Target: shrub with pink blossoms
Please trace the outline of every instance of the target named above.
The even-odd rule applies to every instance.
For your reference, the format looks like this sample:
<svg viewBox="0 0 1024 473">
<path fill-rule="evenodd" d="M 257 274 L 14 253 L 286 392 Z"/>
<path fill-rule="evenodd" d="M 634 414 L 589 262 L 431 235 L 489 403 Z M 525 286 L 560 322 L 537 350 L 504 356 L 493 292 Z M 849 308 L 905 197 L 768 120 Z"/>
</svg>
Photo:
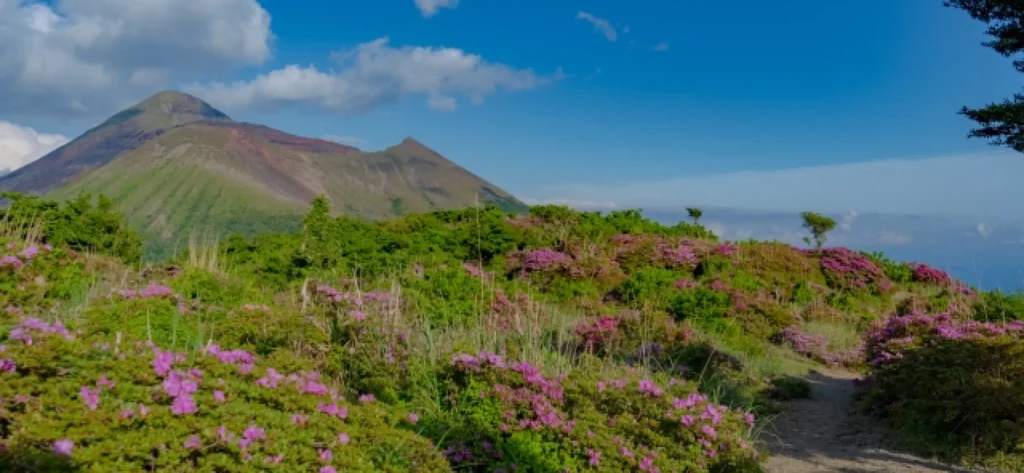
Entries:
<svg viewBox="0 0 1024 473">
<path fill-rule="evenodd" d="M 34 331 L 31 345 L 0 335 L 7 348 L 3 355 L 15 369 L 0 371 L 0 425 L 7 427 L 0 434 L 0 471 L 211 471 L 253 473 L 260 471 L 309 471 L 313 466 L 351 472 L 397 472 L 414 470 L 435 473 L 452 471 L 428 440 L 409 430 L 408 412 L 377 404 L 355 404 L 335 394 L 314 372 L 287 372 L 280 367 L 269 366 L 246 350 L 215 348 L 194 354 L 166 351 L 148 343 L 89 332 L 69 340 L 54 331 Z M 333 404 L 347 415 L 326 414 L 319 406 Z M 277 379 L 276 386 L 259 382 L 263 379 Z M 325 449 L 335 452 L 329 459 L 320 455 Z"/>
<path fill-rule="evenodd" d="M 711 471 L 760 472 L 756 451 L 748 440 L 754 417 L 716 404 L 696 393 L 695 385 L 679 382 L 661 384 L 658 380 L 634 378 L 606 380 L 571 374 L 565 378 L 549 378 L 529 363 L 509 361 L 496 354 L 483 352 L 478 354 L 460 354 L 453 357 L 444 376 L 449 394 L 444 407 L 459 409 L 461 422 L 450 423 L 447 416 L 420 420 L 426 435 L 436 438 L 455 468 L 476 472 L 505 471 L 545 472 L 561 470 L 606 472 L 639 471 L 654 473 L 681 471 L 704 472 Z"/>
<path fill-rule="evenodd" d="M 951 284 L 952 279 L 947 272 L 923 263 L 913 263 L 910 265 L 913 281 L 933 284 L 945 286 Z"/>
<path fill-rule="evenodd" d="M 883 419 L 895 428 L 899 438 L 914 450 L 948 459 L 984 462 L 994 458 L 1003 464 L 1024 464 L 1024 384 L 1024 321 L 989 323 L 956 319 L 949 314 L 929 315 L 918 313 L 889 319 L 866 333 L 866 360 L 873 366 L 868 376 L 858 383 L 861 406 L 867 411 Z"/>
<path fill-rule="evenodd" d="M 820 265 L 830 287 L 850 291 L 868 291 L 876 293 L 881 293 L 890 290 L 892 285 L 882 269 L 878 266 L 867 256 L 846 248 L 838 247 L 836 248 L 827 248 L 820 251 Z"/>
</svg>

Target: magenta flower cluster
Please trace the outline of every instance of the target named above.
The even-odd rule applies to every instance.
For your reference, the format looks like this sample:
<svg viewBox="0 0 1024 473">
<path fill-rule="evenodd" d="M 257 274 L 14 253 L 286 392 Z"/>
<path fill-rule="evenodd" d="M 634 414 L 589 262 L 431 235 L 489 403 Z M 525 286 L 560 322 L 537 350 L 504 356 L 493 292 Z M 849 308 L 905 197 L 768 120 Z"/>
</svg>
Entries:
<svg viewBox="0 0 1024 473">
<path fill-rule="evenodd" d="M 501 414 L 498 420 L 498 431 L 507 436 L 525 430 L 540 433 L 549 438 L 577 438 L 578 421 L 569 414 L 562 379 L 546 378 L 531 364 L 509 362 L 494 353 L 482 352 L 476 355 L 460 354 L 451 358 L 451 365 L 462 374 L 488 377 L 491 387 L 480 392 L 479 396 L 497 401 Z M 724 428 L 735 429 L 736 423 L 745 423 L 748 429 L 753 428 L 755 420 L 753 414 L 740 412 L 710 402 L 706 396 L 693 392 L 682 398 L 673 397 L 653 380 L 645 379 L 632 382 L 620 379 L 605 379 L 597 383 L 596 403 L 608 402 L 617 406 L 613 410 L 621 410 L 622 396 L 633 390 L 633 395 L 652 403 L 679 429 L 678 439 L 698 444 L 705 457 L 700 462 L 712 462 L 723 452 L 733 449 L 746 452 L 747 458 L 756 458 L 757 450 L 730 430 L 725 434 L 718 430 Z M 609 458 L 624 462 L 643 472 L 659 473 L 664 469 L 658 451 L 643 444 L 635 444 L 621 437 L 615 437 L 616 450 L 605 451 L 594 445 L 577 445 L 581 442 L 574 439 L 573 444 L 585 449 L 585 457 L 580 459 L 592 466 L 598 466 Z M 471 461 L 481 454 L 499 458 L 501 453 L 493 450 L 492 439 L 485 439 L 478 445 L 468 445 L 464 442 L 454 442 L 447 447 L 446 454 L 454 465 Z M 592 430 L 586 430 L 586 439 L 599 436 Z M 615 417 L 609 417 L 608 427 L 615 427 Z M 613 327 L 613 322 L 604 321 L 602 327 Z"/>
<path fill-rule="evenodd" d="M 522 260 L 522 267 L 526 272 L 552 271 L 562 269 L 566 267 L 572 262 L 572 258 L 566 253 L 550 248 L 540 248 L 523 252 L 520 256 Z"/>
<path fill-rule="evenodd" d="M 574 333 L 580 338 L 585 349 L 590 350 L 598 350 L 603 348 L 609 343 L 616 339 L 618 335 L 619 326 L 621 321 L 619 317 L 602 316 L 594 320 L 590 321 L 586 320 L 580 321 L 574 328 Z"/>
<path fill-rule="evenodd" d="M 952 282 L 952 278 L 946 272 L 923 263 L 912 263 L 910 266 L 912 273 L 912 277 L 913 281 L 940 285 L 944 286 L 949 284 Z"/>
<path fill-rule="evenodd" d="M 933 315 L 916 313 L 903 316 L 890 317 L 883 325 L 875 326 L 865 335 L 866 345 L 866 355 L 873 367 L 881 367 L 903 358 L 905 352 L 915 348 L 933 338 L 952 340 L 1005 336 L 1024 337 L 1024 321 L 1019 320 L 1003 323 L 994 323 L 955 319 L 948 313 Z"/>
<path fill-rule="evenodd" d="M 68 329 L 59 321 L 57 321 L 51 324 L 34 317 L 32 318 L 21 318 L 19 324 L 10 331 L 8 335 L 8 339 L 14 341 L 20 341 L 27 345 L 32 345 L 34 340 L 32 336 L 33 333 L 42 334 L 57 334 L 68 340 L 72 340 L 74 338 Z"/>
<path fill-rule="evenodd" d="M 48 252 L 52 251 L 52 246 L 48 244 L 42 247 L 35 245 L 28 246 L 16 255 L 8 255 L 0 256 L 0 268 L 7 268 L 19 269 L 29 262 L 44 250 Z M 8 250 L 13 250 L 17 246 L 13 241 L 6 246 Z"/>
<path fill-rule="evenodd" d="M 846 248 L 838 247 L 825 249 L 821 251 L 820 265 L 830 285 L 835 288 L 855 291 L 876 288 L 880 291 L 888 291 L 891 287 L 891 283 L 885 275 L 884 271 L 875 264 L 871 259 L 864 255 Z"/>
</svg>

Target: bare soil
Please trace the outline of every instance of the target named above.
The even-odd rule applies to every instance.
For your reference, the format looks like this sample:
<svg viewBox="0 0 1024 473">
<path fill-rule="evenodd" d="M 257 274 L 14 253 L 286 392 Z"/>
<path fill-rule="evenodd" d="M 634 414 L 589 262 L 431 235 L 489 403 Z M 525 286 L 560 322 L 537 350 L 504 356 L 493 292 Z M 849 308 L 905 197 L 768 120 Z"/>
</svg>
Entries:
<svg viewBox="0 0 1024 473">
<path fill-rule="evenodd" d="M 854 411 L 852 380 L 857 377 L 856 373 L 829 370 L 812 372 L 808 378 L 812 385 L 812 398 L 788 402 L 783 413 L 761 432 L 760 440 L 771 455 L 765 465 L 769 473 L 879 473 L 884 472 L 905 473 L 960 472 L 972 471 L 907 454 L 889 450 L 883 447 L 884 431 L 874 421 Z"/>
</svg>

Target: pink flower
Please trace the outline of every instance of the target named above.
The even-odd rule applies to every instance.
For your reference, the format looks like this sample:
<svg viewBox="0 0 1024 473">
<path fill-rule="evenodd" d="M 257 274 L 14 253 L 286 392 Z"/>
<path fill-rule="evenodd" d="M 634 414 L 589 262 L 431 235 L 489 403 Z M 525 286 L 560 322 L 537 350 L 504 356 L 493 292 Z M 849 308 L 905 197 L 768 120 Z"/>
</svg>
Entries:
<svg viewBox="0 0 1024 473">
<path fill-rule="evenodd" d="M 269 464 L 280 464 L 283 459 L 284 455 L 282 454 L 277 454 L 279 455 L 272 456 L 268 456 L 265 458 L 265 462 Z"/>
<path fill-rule="evenodd" d="M 80 396 L 81 398 L 89 408 L 91 410 L 97 409 L 100 399 L 99 400 L 100 391 L 98 388 L 94 390 L 86 386 L 83 386 L 80 391 Z"/>
<path fill-rule="evenodd" d="M 333 452 L 329 449 L 321 449 L 319 450 L 318 451 L 318 455 L 321 460 L 326 461 L 331 461 L 333 457 Z"/>
<path fill-rule="evenodd" d="M 175 398 L 174 402 L 172 403 L 171 410 L 174 415 L 187 415 L 196 412 L 197 407 L 193 399 L 190 394 L 182 394 Z"/>
<path fill-rule="evenodd" d="M 376 397 L 372 394 L 364 394 L 359 396 L 358 401 L 362 403 L 367 403 L 374 402 Z"/>
<path fill-rule="evenodd" d="M 350 442 L 350 438 L 348 434 L 343 432 L 344 433 L 339 433 L 337 437 L 339 443 L 343 445 L 348 445 Z"/>
<path fill-rule="evenodd" d="M 330 466 L 323 466 L 319 471 L 319 473 L 337 473 L 337 471 L 334 467 Z"/>
<path fill-rule="evenodd" d="M 16 365 L 13 360 L 5 359 L 0 359 L 0 373 L 14 373 L 16 370 Z"/>
<path fill-rule="evenodd" d="M 178 371 L 173 371 L 169 375 L 162 384 L 166 393 L 172 397 L 178 397 L 184 395 L 189 395 L 197 390 L 197 384 L 193 381 L 188 379 L 184 379 Z"/>
<path fill-rule="evenodd" d="M 222 403 L 226 401 L 226 398 L 223 391 L 219 390 L 215 390 L 213 394 L 214 399 L 218 402 Z"/>
<path fill-rule="evenodd" d="M 411 423 L 415 424 L 417 423 L 419 419 L 418 415 L 414 413 L 410 413 L 408 416 L 408 418 Z"/>
<path fill-rule="evenodd" d="M 158 349 L 152 365 L 153 369 L 158 376 L 164 376 L 169 372 L 173 365 L 174 361 L 173 353 L 169 351 L 160 351 Z"/>
<path fill-rule="evenodd" d="M 305 425 L 308 419 L 308 416 L 301 414 L 294 414 L 291 418 L 292 422 L 301 426 Z"/>
<path fill-rule="evenodd" d="M 112 388 L 116 385 L 115 384 L 114 382 L 110 380 L 104 375 L 105 376 L 101 376 L 97 382 L 97 386 L 101 387 L 102 388 Z"/>
<path fill-rule="evenodd" d="M 134 416 L 134 410 L 130 409 L 122 409 L 119 414 L 122 420 L 123 419 L 127 419 L 133 416 Z"/>
<path fill-rule="evenodd" d="M 71 440 L 67 439 L 63 439 L 56 441 L 53 445 L 54 453 L 58 456 L 63 456 L 68 457 L 72 455 L 74 444 Z"/>
<path fill-rule="evenodd" d="M 140 404 L 138 408 L 139 413 L 140 417 L 141 417 L 145 418 L 151 410 L 146 406 L 144 404 Z"/>
<path fill-rule="evenodd" d="M 196 435 L 191 435 L 184 443 L 183 447 L 190 450 L 199 448 L 201 445 L 199 437 Z"/>
<path fill-rule="evenodd" d="M 230 433 L 224 425 L 220 425 L 217 430 L 218 438 L 223 442 L 229 442 L 234 438 L 234 434 Z"/>
<path fill-rule="evenodd" d="M 266 438 L 265 430 L 254 425 L 250 425 L 243 433 L 243 438 L 253 441 Z"/>
</svg>

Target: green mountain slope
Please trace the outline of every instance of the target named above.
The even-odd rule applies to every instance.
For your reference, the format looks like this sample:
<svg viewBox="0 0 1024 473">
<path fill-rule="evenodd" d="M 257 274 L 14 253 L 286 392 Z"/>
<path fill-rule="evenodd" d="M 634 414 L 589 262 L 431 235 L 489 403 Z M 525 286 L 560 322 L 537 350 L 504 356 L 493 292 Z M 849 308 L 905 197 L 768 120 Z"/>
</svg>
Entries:
<svg viewBox="0 0 1024 473">
<path fill-rule="evenodd" d="M 383 219 L 410 212 L 460 208 L 490 202 L 510 210 L 523 210 L 525 205 L 501 189 L 467 171 L 411 138 L 379 152 L 367 152 L 330 142 L 294 136 L 262 126 L 221 120 L 216 122 L 197 121 L 177 126 L 116 157 L 112 161 L 49 193 L 53 198 L 68 199 L 82 192 L 112 196 L 130 223 L 148 237 L 150 257 L 159 257 L 185 245 L 192 234 L 261 233 L 296 229 L 314 196 L 325 195 L 338 212 L 371 219 Z"/>
</svg>

